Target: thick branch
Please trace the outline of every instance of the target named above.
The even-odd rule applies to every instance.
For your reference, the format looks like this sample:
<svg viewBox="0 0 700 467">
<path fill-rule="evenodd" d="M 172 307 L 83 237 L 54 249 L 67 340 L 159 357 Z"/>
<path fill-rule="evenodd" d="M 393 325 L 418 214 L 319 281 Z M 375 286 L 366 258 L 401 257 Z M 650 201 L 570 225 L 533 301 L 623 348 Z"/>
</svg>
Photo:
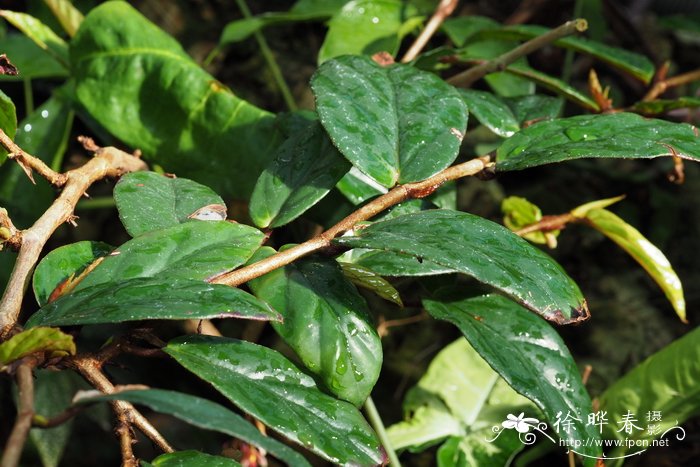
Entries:
<svg viewBox="0 0 700 467">
<path fill-rule="evenodd" d="M 450 78 L 446 81 L 455 86 L 468 87 L 481 78 L 488 74 L 499 71 L 505 70 L 507 66 L 519 59 L 531 53 L 562 38 L 578 32 L 583 32 L 588 28 L 586 20 L 582 19 L 577 19 L 568 22 L 540 36 L 534 38 L 522 44 L 516 48 L 496 58 L 471 68 Z"/>
<path fill-rule="evenodd" d="M 66 175 L 58 173 L 53 170 L 49 167 L 41 160 L 27 153 L 14 143 L 10 137 L 0 128 L 0 143 L 9 153 L 8 158 L 16 160 L 29 178 L 34 183 L 32 174 L 32 170 L 38 173 L 56 187 L 62 187 L 66 182 Z"/>
<path fill-rule="evenodd" d="M 16 263 L 0 304 L 0 341 L 7 336 L 19 317 L 23 297 L 30 281 L 30 277 L 44 245 L 56 229 L 65 222 L 74 220 L 73 211 L 76 204 L 94 182 L 106 177 L 118 177 L 125 173 L 147 169 L 146 164 L 142 160 L 113 147 L 107 147 L 97 151 L 94 158 L 81 167 L 63 174 L 65 181 L 62 193 L 45 213 L 27 230 L 21 232 L 21 245 Z"/>
<path fill-rule="evenodd" d="M 424 29 L 420 34 L 401 60 L 402 63 L 407 63 L 414 59 L 423 49 L 429 40 L 435 33 L 440 26 L 454 11 L 458 3 L 458 0 L 441 0 L 441 1 L 436 10 Z"/>
<path fill-rule="evenodd" d="M 448 168 L 428 179 L 418 182 L 398 186 L 387 193 L 371 201 L 320 235 L 296 246 L 260 261 L 217 277 L 210 282 L 233 286 L 237 286 L 263 275 L 285 265 L 289 264 L 299 258 L 329 246 L 334 238 L 350 230 L 359 222 L 368 220 L 392 206 L 411 198 L 421 198 L 429 195 L 445 182 L 456 179 L 477 174 L 489 165 L 489 156 L 471 160 Z"/>
<path fill-rule="evenodd" d="M 34 413 L 34 386 L 32 370 L 32 365 L 24 361 L 17 369 L 16 376 L 19 395 L 18 410 L 16 421 L 10 436 L 5 447 L 0 464 L 1 467 L 14 467 L 18 465 L 31 427 Z"/>
</svg>

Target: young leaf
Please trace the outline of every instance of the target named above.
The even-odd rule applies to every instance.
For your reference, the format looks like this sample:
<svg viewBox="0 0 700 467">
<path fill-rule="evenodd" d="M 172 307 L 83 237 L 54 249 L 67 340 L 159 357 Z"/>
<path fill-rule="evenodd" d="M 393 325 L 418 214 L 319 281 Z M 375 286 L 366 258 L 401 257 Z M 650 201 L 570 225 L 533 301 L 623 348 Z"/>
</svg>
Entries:
<svg viewBox="0 0 700 467">
<path fill-rule="evenodd" d="M 170 342 L 164 350 L 182 365 L 212 385 L 240 408 L 291 440 L 309 449 L 332 462 L 344 464 L 374 465 L 384 462 L 384 454 L 376 436 L 358 410 L 350 403 L 338 400 L 321 392 L 316 386 L 312 378 L 300 371 L 288 360 L 274 350 L 244 341 L 206 336 L 187 336 Z"/>
<path fill-rule="evenodd" d="M 45 327 L 39 327 L 20 332 L 4 342 L 0 344 L 0 369 L 5 366 L 28 355 L 39 352 L 46 352 L 59 355 L 73 355 L 77 351 L 72 336 L 63 333 L 57 329 Z"/>
<path fill-rule="evenodd" d="M 559 119 L 537 123 L 520 131 L 503 143 L 497 150 L 497 170 L 502 171 L 520 170 L 545 164 L 581 158 L 651 158 L 676 155 L 689 160 L 700 160 L 700 141 L 696 134 L 697 130 L 691 125 L 644 118 L 638 115 L 629 113 L 615 113 L 603 115 L 585 115 Z"/>
<path fill-rule="evenodd" d="M 615 423 L 604 426 L 606 439 L 650 440 L 660 436 L 673 427 L 682 424 L 692 417 L 700 414 L 700 405 L 698 396 L 700 376 L 700 328 L 697 328 L 651 356 L 621 378 L 604 392 L 600 398 L 600 409 L 607 412 L 609 421 L 620 421 L 628 412 L 637 415 L 638 421 L 652 412 L 659 412 L 660 420 L 648 422 L 657 425 L 658 431 L 654 432 L 644 429 L 627 433 L 618 429 L 619 425 Z M 668 438 L 672 438 L 679 434 L 677 429 L 668 433 Z"/>
<path fill-rule="evenodd" d="M 71 284 L 75 286 L 74 280 L 89 266 L 96 260 L 109 254 L 114 248 L 106 243 L 86 241 L 82 241 L 60 247 L 52 251 L 40 261 L 34 272 L 33 279 L 33 289 L 37 303 L 41 306 L 45 306 L 59 286 Z"/>
<path fill-rule="evenodd" d="M 17 128 L 17 119 L 15 106 L 11 99 L 6 94 L 0 90 L 0 127 L 9 137 L 13 139 Z M 4 148 L 0 148 L 0 166 L 7 159 L 7 152 Z"/>
<path fill-rule="evenodd" d="M 663 253 L 643 236 L 640 232 L 613 213 L 604 209 L 594 209 L 587 212 L 585 216 L 589 224 L 615 242 L 635 259 L 661 288 L 672 305 L 682 322 L 687 322 L 685 301 L 681 282 L 668 260 Z"/>
<path fill-rule="evenodd" d="M 278 459 L 294 466 L 306 467 L 310 465 L 303 456 L 275 439 L 261 434 L 255 426 L 236 413 L 223 406 L 205 399 L 179 392 L 156 389 L 147 390 L 129 390 L 107 395 L 89 396 L 84 394 L 76 400 L 76 404 L 82 404 L 100 401 L 123 400 L 146 406 L 157 412 L 168 414 L 197 427 L 226 434 L 264 449 Z"/>
<path fill-rule="evenodd" d="M 366 289 L 375 293 L 382 298 L 398 305 L 403 306 L 399 293 L 387 280 L 370 270 L 361 266 L 351 263 L 343 262 L 339 262 L 343 273 L 347 279 L 357 286 Z"/>
<path fill-rule="evenodd" d="M 508 299 L 497 295 L 488 295 L 457 301 L 446 301 L 424 300 L 424 306 L 433 317 L 454 323 L 489 365 L 505 379 L 511 387 L 534 402 L 543 411 L 551 425 L 557 429 L 557 434 L 572 445 L 577 441 L 582 443 L 579 452 L 594 457 L 602 455 L 602 450 L 591 445 L 586 439 L 599 440 L 601 436 L 594 426 L 586 424 L 586 414 L 592 412 L 590 398 L 583 384 L 577 367 L 567 347 L 551 326 Z M 565 430 L 556 426 L 556 420 L 562 419 L 569 414 L 575 418 L 571 419 L 573 429 Z"/>
<path fill-rule="evenodd" d="M 345 4 L 341 10 L 334 14 L 329 23 L 329 30 L 319 52 L 318 63 L 320 64 L 328 60 L 345 54 L 370 55 L 379 52 L 388 52 L 393 55 L 397 52 L 402 37 L 420 24 L 418 18 L 409 19 L 416 16 L 415 8 L 398 0 L 354 0 Z"/>
<path fill-rule="evenodd" d="M 46 305 L 34 314 L 26 323 L 26 327 L 45 325 L 57 326 L 112 323 L 151 319 L 190 319 L 235 318 L 281 321 L 282 317 L 265 303 L 240 289 L 200 281 L 162 277 L 138 278 L 111 281 L 83 288 L 68 294 Z"/>
<path fill-rule="evenodd" d="M 228 457 L 216 456 L 192 450 L 179 451 L 163 454 L 154 459 L 150 464 L 154 467 L 241 467 L 240 463 Z"/>
<path fill-rule="evenodd" d="M 377 381 L 382 365 L 382 350 L 381 341 L 371 320 L 369 310 L 364 299 L 344 276 L 340 267 L 334 260 L 304 259 L 250 282 L 251 288 L 256 295 L 284 315 L 284 323 L 274 324 L 275 330 L 299 356 L 306 367 L 319 377 L 326 387 L 335 395 L 356 405 L 361 405 L 366 399 Z M 257 254 L 252 260 L 269 252 L 265 251 Z"/>
<path fill-rule="evenodd" d="M 467 106 L 471 114 L 480 122 L 496 134 L 503 137 L 510 137 L 520 129 L 518 122 L 510 109 L 504 101 L 500 98 L 491 93 L 487 92 L 470 89 L 461 89 L 459 91 Z"/>
<path fill-rule="evenodd" d="M 147 159 L 161 165 L 169 172 L 185 172 L 187 176 L 210 187 L 222 195 L 244 198 L 248 197 L 259 174 L 265 166 L 278 142 L 272 115 L 242 100 L 198 66 L 174 39 L 150 22 L 126 2 L 107 2 L 90 11 L 71 43 L 71 64 L 76 83 L 76 97 L 92 117 L 112 134 L 127 144 L 141 149 Z"/>
<path fill-rule="evenodd" d="M 198 210 L 207 206 L 219 206 L 223 208 L 223 215 L 225 220 L 225 206 L 223 200 L 211 189 L 194 181 L 182 178 L 170 178 L 151 172 L 135 172 L 126 175 L 119 180 L 114 189 L 114 196 L 120 218 L 129 234 L 135 237 L 144 233 L 177 225 L 188 221 Z"/>
<path fill-rule="evenodd" d="M 588 213 L 593 210 L 606 208 L 622 200 L 626 196 L 622 195 L 616 197 L 592 201 L 579 206 L 570 211 L 572 215 L 578 218 L 585 218 Z"/>
<path fill-rule="evenodd" d="M 44 51 L 49 54 L 66 68 L 68 68 L 69 59 L 68 56 L 68 46 L 65 41 L 58 36 L 47 26 L 37 19 L 28 14 L 4 10 L 0 10 L 0 16 L 18 29 L 29 38 Z"/>
<path fill-rule="evenodd" d="M 422 262 L 426 260 L 452 270 L 463 273 L 506 293 L 531 310 L 561 325 L 582 321 L 590 316 L 585 302 L 578 287 L 554 260 L 505 228 L 483 218 L 462 212 L 442 210 L 431 210 L 403 216 L 386 221 L 378 222 L 356 232 L 356 236 L 338 238 L 334 242 L 347 247 L 380 249 L 410 255 Z"/>
<path fill-rule="evenodd" d="M 336 184 L 350 168 L 349 164 L 332 144 L 320 123 L 312 121 L 305 129 L 293 136 L 280 146 L 275 157 L 265 169 L 257 182 L 250 201 L 250 215 L 256 225 L 262 228 L 270 227 L 275 228 L 290 222 L 321 200 Z"/>
<path fill-rule="evenodd" d="M 458 92 L 435 75 L 399 63 L 383 68 L 367 57 L 343 56 L 325 63 L 316 71 L 311 83 L 320 119 L 335 145 L 358 169 L 388 189 L 396 184 L 422 180 L 449 166 L 457 156 L 467 122 L 467 109 Z"/>
<path fill-rule="evenodd" d="M 513 231 L 517 231 L 542 219 L 542 214 L 540 208 L 527 200 L 527 199 L 515 196 L 510 196 L 502 201 L 501 206 L 501 210 L 504 215 L 504 225 Z M 534 243 L 543 244 L 549 243 L 546 235 L 552 235 L 555 237 L 559 234 L 559 230 L 544 233 L 540 231 L 531 232 L 521 236 Z"/>
</svg>

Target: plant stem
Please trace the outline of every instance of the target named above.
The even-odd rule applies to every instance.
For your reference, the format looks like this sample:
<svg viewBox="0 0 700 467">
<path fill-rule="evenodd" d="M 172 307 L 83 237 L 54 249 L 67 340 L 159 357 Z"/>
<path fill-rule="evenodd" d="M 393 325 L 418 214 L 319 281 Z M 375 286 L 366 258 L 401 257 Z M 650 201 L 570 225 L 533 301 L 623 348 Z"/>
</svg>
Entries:
<svg viewBox="0 0 700 467">
<path fill-rule="evenodd" d="M 18 366 L 16 374 L 19 396 L 17 417 L 13 428 L 4 450 L 0 464 L 1 467 L 14 467 L 19 465 L 20 458 L 31 426 L 34 413 L 34 386 L 32 370 L 32 366 L 27 362 L 23 362 Z"/>
<path fill-rule="evenodd" d="M 653 100 L 670 88 L 689 83 L 695 81 L 700 80 L 700 69 L 696 69 L 696 70 L 662 80 L 654 85 L 643 98 L 642 101 L 649 101 Z"/>
<path fill-rule="evenodd" d="M 365 403 L 365 411 L 370 422 L 377 434 L 387 454 L 389 461 L 389 465 L 400 467 L 401 465 L 397 455 L 392 447 L 382 420 L 378 412 L 371 396 L 369 396 Z"/>
<path fill-rule="evenodd" d="M 453 13 L 458 3 L 458 0 L 441 0 L 436 10 L 424 29 L 414 42 L 401 60 L 402 63 L 406 63 L 411 61 L 420 53 L 427 43 L 447 17 Z"/>
<path fill-rule="evenodd" d="M 259 30 L 254 32 L 254 36 L 261 50 L 261 52 L 268 66 L 288 108 L 291 112 L 297 110 L 297 105 L 277 63 L 276 59 L 271 51 L 263 34 Z M 252 15 L 245 1 L 246 0 L 235 0 L 244 17 L 248 20 Z"/>
<path fill-rule="evenodd" d="M 58 173 L 50 168 L 40 159 L 22 150 L 4 131 L 0 129 L 0 143 L 8 152 L 8 158 L 13 159 L 18 163 L 30 180 L 34 183 L 32 171 L 36 171 L 38 173 L 56 187 L 62 187 L 66 182 L 66 175 Z"/>
<path fill-rule="evenodd" d="M 583 19 L 577 19 L 568 22 L 540 36 L 534 38 L 522 44 L 518 47 L 498 57 L 471 68 L 448 79 L 447 82 L 456 86 L 468 87 L 484 76 L 491 73 L 504 70 L 508 65 L 525 56 L 533 52 L 562 38 L 578 32 L 584 32 L 587 28 L 587 22 Z"/>
</svg>

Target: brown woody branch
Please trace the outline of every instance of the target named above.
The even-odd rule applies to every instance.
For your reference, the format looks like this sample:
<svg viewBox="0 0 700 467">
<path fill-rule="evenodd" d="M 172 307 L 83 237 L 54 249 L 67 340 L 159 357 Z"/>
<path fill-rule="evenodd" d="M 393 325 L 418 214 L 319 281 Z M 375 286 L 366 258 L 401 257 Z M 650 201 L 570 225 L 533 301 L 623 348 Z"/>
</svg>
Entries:
<svg viewBox="0 0 700 467">
<path fill-rule="evenodd" d="M 18 465 L 31 427 L 34 414 L 34 395 L 33 366 L 30 362 L 24 361 L 17 368 L 16 375 L 19 397 L 17 415 L 15 423 L 2 455 L 0 462 L 1 467 L 14 467 Z"/>
<path fill-rule="evenodd" d="M 654 85 L 643 98 L 642 101 L 651 101 L 655 99 L 665 92 L 670 88 L 679 86 L 690 83 L 694 81 L 700 80 L 700 68 L 692 71 L 669 78 L 663 78 L 658 81 Z M 665 72 L 667 70 L 661 69 Z"/>
<path fill-rule="evenodd" d="M 577 19 L 568 22 L 540 36 L 534 38 L 522 44 L 516 48 L 498 57 L 471 68 L 448 79 L 447 82 L 455 86 L 468 87 L 481 78 L 491 73 L 505 70 L 507 66 L 519 59 L 535 51 L 560 39 L 578 32 L 583 32 L 588 28 L 586 20 L 582 19 Z"/>
<path fill-rule="evenodd" d="M 435 33 L 440 26 L 454 11 L 458 3 L 458 0 L 441 0 L 436 10 L 424 29 L 414 42 L 401 60 L 402 63 L 407 63 L 414 59 L 423 49 L 429 40 Z"/>
<path fill-rule="evenodd" d="M 24 151 L 12 141 L 12 140 L 4 131 L 0 130 L 0 143 L 9 153 L 8 158 L 15 160 L 20 166 L 32 182 L 35 183 L 33 178 L 32 171 L 36 171 L 53 185 L 57 187 L 63 186 L 67 180 L 66 175 L 58 173 L 53 170 L 49 167 L 40 159 Z"/>
<path fill-rule="evenodd" d="M 4 294 L 0 303 L 0 341 L 7 337 L 17 322 L 20 313 L 23 297 L 28 286 L 33 269 L 45 244 L 56 229 L 65 222 L 74 220 L 73 212 L 76 204 L 94 182 L 107 177 L 118 177 L 128 172 L 144 170 L 148 167 L 143 161 L 114 147 L 99 148 L 93 158 L 81 167 L 63 174 L 57 174 L 36 167 L 42 167 L 24 154 L 21 159 L 58 186 L 62 186 L 62 192 L 47 211 L 29 229 L 19 232 L 21 243 L 17 260 Z M 16 151 L 16 146 L 0 129 L 0 143 L 10 152 Z"/>
</svg>

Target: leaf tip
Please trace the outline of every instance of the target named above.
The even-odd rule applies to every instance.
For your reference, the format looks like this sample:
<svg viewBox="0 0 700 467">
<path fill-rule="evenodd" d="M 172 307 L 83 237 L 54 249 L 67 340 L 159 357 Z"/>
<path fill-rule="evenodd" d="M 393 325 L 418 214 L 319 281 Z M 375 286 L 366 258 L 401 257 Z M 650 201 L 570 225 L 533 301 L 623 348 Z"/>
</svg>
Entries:
<svg viewBox="0 0 700 467">
<path fill-rule="evenodd" d="M 585 298 L 577 307 L 571 306 L 568 316 L 564 315 L 561 310 L 557 310 L 547 316 L 547 319 L 554 322 L 559 325 L 579 324 L 589 319 L 591 315 Z"/>
</svg>

